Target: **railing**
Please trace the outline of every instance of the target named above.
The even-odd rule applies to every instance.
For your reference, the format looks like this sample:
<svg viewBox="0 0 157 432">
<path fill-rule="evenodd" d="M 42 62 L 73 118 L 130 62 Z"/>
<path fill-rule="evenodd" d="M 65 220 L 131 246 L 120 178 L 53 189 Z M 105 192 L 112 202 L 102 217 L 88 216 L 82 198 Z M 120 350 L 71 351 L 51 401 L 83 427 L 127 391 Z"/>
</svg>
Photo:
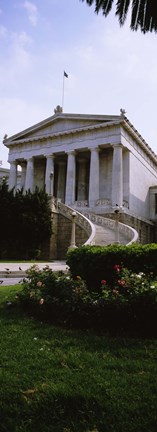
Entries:
<svg viewBox="0 0 157 432">
<path fill-rule="evenodd" d="M 83 244 L 86 245 L 94 245 L 95 243 L 95 236 L 96 230 L 94 224 L 83 214 L 77 211 L 74 212 L 76 212 L 75 221 L 76 225 L 78 225 L 86 232 L 89 237 L 87 241 Z M 54 198 L 52 198 L 51 201 L 51 206 L 53 210 L 57 211 L 65 217 L 69 219 L 70 220 L 72 220 L 72 217 L 74 210 L 75 209 L 68 206 L 67 206 L 60 201 Z"/>
<path fill-rule="evenodd" d="M 89 205 L 87 200 L 77 200 L 79 201 L 75 201 L 75 206 L 78 207 L 88 207 L 88 205 Z"/>
<path fill-rule="evenodd" d="M 84 214 L 87 218 L 91 220 L 91 222 L 95 224 L 115 231 L 116 227 L 116 221 L 111 219 L 107 218 L 88 212 L 84 212 Z M 120 222 L 118 222 L 118 225 L 119 235 L 120 233 L 126 237 L 129 241 L 127 244 L 128 245 L 132 244 L 133 242 L 137 242 L 138 240 L 138 235 L 137 231 L 133 228 Z"/>
<path fill-rule="evenodd" d="M 114 231 L 116 230 L 116 221 L 93 213 L 87 212 L 85 210 L 80 213 L 75 208 L 76 216 L 76 224 L 80 226 L 86 232 L 89 237 L 87 241 L 83 245 L 94 245 L 95 243 L 96 229 L 94 224 L 95 224 Z M 137 231 L 133 228 L 118 221 L 118 226 L 119 234 L 122 234 L 128 241 L 127 245 L 131 244 L 138 241 L 138 235 Z M 51 204 L 52 210 L 57 211 L 67 218 L 72 220 L 72 215 L 74 208 L 69 207 L 64 204 L 59 200 L 53 197 L 51 200 Z"/>
<path fill-rule="evenodd" d="M 95 206 L 98 207 L 111 207 L 112 205 L 111 200 L 110 200 L 106 198 L 100 198 L 102 199 L 97 199 L 95 202 Z M 89 203 L 88 200 L 78 200 L 76 201 L 75 202 L 75 208 L 79 207 L 83 208 L 85 207 L 89 207 Z M 123 208 L 129 208 L 129 204 L 128 201 L 124 200 L 123 203 Z"/>
<path fill-rule="evenodd" d="M 96 202 L 96 206 L 111 206 L 111 201 L 107 199 L 103 198 L 105 199 L 98 199 Z"/>
</svg>

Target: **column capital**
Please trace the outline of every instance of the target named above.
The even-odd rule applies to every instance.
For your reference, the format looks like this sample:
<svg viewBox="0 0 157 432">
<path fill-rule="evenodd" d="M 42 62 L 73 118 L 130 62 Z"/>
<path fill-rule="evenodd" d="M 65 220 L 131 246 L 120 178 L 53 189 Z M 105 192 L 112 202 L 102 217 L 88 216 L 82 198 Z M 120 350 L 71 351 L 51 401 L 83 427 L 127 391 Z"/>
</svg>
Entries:
<svg viewBox="0 0 157 432">
<path fill-rule="evenodd" d="M 32 161 L 33 163 L 34 159 L 34 156 L 31 156 L 26 159 L 27 162 Z"/>
<path fill-rule="evenodd" d="M 76 150 L 70 150 L 65 152 L 67 153 L 65 154 L 70 155 L 76 155 Z"/>
<path fill-rule="evenodd" d="M 99 152 L 100 150 L 101 149 L 97 146 L 95 147 L 88 147 L 88 149 L 90 152 L 94 151 Z"/>
<path fill-rule="evenodd" d="M 55 158 L 55 154 L 47 154 L 49 155 L 44 155 L 46 159 L 54 159 Z"/>
<path fill-rule="evenodd" d="M 111 143 L 111 147 L 116 148 L 123 148 L 123 145 L 120 143 Z"/>
</svg>

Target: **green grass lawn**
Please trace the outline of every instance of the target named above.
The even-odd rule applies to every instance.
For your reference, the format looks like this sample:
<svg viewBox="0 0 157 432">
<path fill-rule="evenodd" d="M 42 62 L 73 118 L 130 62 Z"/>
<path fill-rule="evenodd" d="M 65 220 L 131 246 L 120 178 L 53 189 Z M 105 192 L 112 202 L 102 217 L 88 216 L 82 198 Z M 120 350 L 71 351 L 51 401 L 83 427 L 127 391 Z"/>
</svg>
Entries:
<svg viewBox="0 0 157 432">
<path fill-rule="evenodd" d="M 20 285 L 12 287 L 0 287 L 0 335 L 1 339 L 0 362 L 0 432 L 123 432 L 156 432 L 157 428 L 157 340 L 121 337 L 114 338 L 108 335 L 97 335 L 89 331 L 73 331 L 60 328 L 40 322 L 28 316 L 15 304 L 10 305 L 6 303 L 14 300 L 16 292 L 21 289 Z"/>
</svg>

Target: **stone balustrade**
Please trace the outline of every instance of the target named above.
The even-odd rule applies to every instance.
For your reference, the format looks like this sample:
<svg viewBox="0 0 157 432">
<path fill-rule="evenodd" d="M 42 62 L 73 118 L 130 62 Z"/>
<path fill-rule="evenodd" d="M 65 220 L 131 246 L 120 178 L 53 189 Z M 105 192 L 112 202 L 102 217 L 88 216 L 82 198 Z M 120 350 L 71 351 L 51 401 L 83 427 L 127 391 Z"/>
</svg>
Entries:
<svg viewBox="0 0 157 432">
<path fill-rule="evenodd" d="M 78 200 L 80 201 L 75 201 L 75 206 L 78 207 L 88 207 L 88 201 L 86 200 L 80 200 L 82 201 Z"/>
<path fill-rule="evenodd" d="M 105 199 L 106 198 L 102 199 L 98 199 L 96 202 L 96 206 L 111 206 L 111 200 Z"/>
<path fill-rule="evenodd" d="M 98 225 L 111 230 L 115 231 L 116 227 L 116 221 L 93 213 L 84 211 L 81 213 L 76 210 L 76 224 L 80 226 L 87 234 L 89 237 L 87 241 L 86 241 L 84 245 L 94 245 L 95 243 L 96 230 L 95 225 Z M 136 230 L 131 227 L 120 222 L 118 222 L 119 234 L 122 234 L 128 241 L 127 245 L 131 244 L 138 241 L 138 234 Z M 51 200 L 51 206 L 52 210 L 58 212 L 70 220 L 72 220 L 72 215 L 74 208 L 67 206 L 60 201 L 53 197 Z"/>
<path fill-rule="evenodd" d="M 102 226 L 102 227 L 110 229 L 115 231 L 115 227 L 116 221 L 111 219 L 100 216 L 89 212 L 85 212 L 84 215 L 94 223 L 94 224 Z M 118 223 L 119 229 L 119 233 L 123 234 L 128 240 L 127 246 L 133 243 L 138 241 L 138 234 L 136 230 L 131 227 L 120 222 Z"/>
<path fill-rule="evenodd" d="M 87 241 L 86 240 L 85 245 L 94 245 L 95 243 L 95 227 L 91 220 L 88 219 L 85 215 L 80 213 L 77 210 L 76 212 L 76 216 L 75 220 L 77 225 L 78 225 L 86 232 L 89 237 Z M 72 220 L 72 216 L 74 209 L 68 206 L 67 206 L 60 201 L 54 198 L 53 197 L 51 201 L 52 207 L 56 212 L 57 211 L 65 217 L 71 220 Z"/>
</svg>

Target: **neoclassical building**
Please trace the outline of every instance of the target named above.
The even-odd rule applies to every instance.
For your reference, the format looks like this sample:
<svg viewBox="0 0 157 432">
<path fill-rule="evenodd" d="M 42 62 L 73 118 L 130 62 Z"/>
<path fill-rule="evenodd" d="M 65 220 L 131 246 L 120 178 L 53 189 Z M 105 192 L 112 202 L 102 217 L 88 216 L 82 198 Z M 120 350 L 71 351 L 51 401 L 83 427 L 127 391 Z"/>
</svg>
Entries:
<svg viewBox="0 0 157 432">
<path fill-rule="evenodd" d="M 71 114 L 63 113 L 59 106 L 52 116 L 35 125 L 4 140 L 4 144 L 9 150 L 8 160 L 10 165 L 9 188 L 17 187 L 17 176 L 19 165 L 21 169 L 21 189 L 33 191 L 36 185 L 40 188 L 45 187 L 48 194 L 56 197 L 69 206 L 82 210 L 86 208 L 94 213 L 114 218 L 114 212 L 117 205 L 120 209 L 120 215 L 121 221 L 131 225 L 138 230 L 140 238 L 145 242 L 156 241 L 155 234 L 155 222 L 157 218 L 157 157 L 139 133 L 126 117 L 122 109 L 119 115 L 101 115 Z"/>
<path fill-rule="evenodd" d="M 10 170 L 6 168 L 2 168 L 2 166 L 0 166 L 0 185 L 4 180 L 8 182 L 9 176 L 9 174 Z"/>
<path fill-rule="evenodd" d="M 9 182 L 9 178 L 10 172 L 9 168 L 4 168 L 0 166 L 0 183 L 1 185 L 3 181 Z M 19 171 L 17 171 L 16 178 L 16 188 L 19 189 L 21 184 L 21 172 Z"/>
</svg>

